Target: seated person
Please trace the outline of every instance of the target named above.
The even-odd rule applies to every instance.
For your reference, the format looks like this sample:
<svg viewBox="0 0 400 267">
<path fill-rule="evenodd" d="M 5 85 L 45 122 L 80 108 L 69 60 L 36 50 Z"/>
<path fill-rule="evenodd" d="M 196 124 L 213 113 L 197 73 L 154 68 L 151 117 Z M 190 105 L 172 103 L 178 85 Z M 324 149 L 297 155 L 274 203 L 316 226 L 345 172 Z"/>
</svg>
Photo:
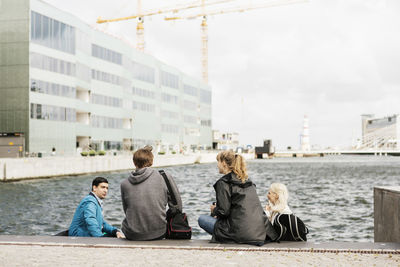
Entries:
<svg viewBox="0 0 400 267">
<path fill-rule="evenodd" d="M 171 187 L 172 192 L 169 192 L 164 179 L 157 169 L 151 168 L 153 161 L 152 147 L 147 146 L 136 151 L 133 156 L 133 162 L 136 169 L 130 173 L 128 178 L 121 182 L 121 194 L 123 209 L 125 214 L 125 218 L 122 223 L 122 230 L 127 239 L 138 241 L 163 239 L 167 230 L 166 211 L 167 204 L 172 213 L 177 210 L 182 211 L 182 201 L 176 184 L 171 176 L 167 172 L 166 175 Z M 177 201 L 176 206 L 172 200 L 172 193 Z"/>
<path fill-rule="evenodd" d="M 272 224 L 274 224 L 275 217 L 279 214 L 292 214 L 292 212 L 288 206 L 288 197 L 289 197 L 287 188 L 284 184 L 278 183 L 273 183 L 270 187 L 267 197 L 269 201 L 265 208 L 265 211 L 268 217 Z"/>
<path fill-rule="evenodd" d="M 199 226 L 207 232 L 212 235 L 212 242 L 230 243 L 234 242 L 239 243 L 243 243 L 261 246 L 266 238 L 267 232 L 264 222 L 263 209 L 256 191 L 255 185 L 248 177 L 244 158 L 240 155 L 236 154 L 231 151 L 222 151 L 217 156 L 217 160 L 219 173 L 224 175 L 214 184 L 216 195 L 216 205 L 211 205 L 211 216 L 207 215 L 201 215 L 198 220 Z"/>
<path fill-rule="evenodd" d="M 110 225 L 103 219 L 102 208 L 102 200 L 106 197 L 108 190 L 108 183 L 107 179 L 100 177 L 96 177 L 92 183 L 92 192 L 81 201 L 76 210 L 68 232 L 68 236 L 96 237 L 113 237 L 124 238 L 124 235 L 116 228 Z"/>
</svg>

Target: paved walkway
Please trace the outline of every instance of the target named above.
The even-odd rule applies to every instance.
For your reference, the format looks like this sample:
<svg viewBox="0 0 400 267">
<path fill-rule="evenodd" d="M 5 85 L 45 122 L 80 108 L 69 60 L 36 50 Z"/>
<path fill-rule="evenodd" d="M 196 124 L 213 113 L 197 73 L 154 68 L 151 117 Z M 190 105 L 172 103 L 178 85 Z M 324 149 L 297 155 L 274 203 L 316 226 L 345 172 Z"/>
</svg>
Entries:
<svg viewBox="0 0 400 267">
<path fill-rule="evenodd" d="M 318 243 L 307 242 L 303 243 L 297 242 L 290 242 L 272 243 L 259 247 L 235 244 L 216 244 L 210 243 L 206 240 L 191 240 L 187 241 L 171 240 L 166 240 L 146 242 L 135 242 L 121 239 L 107 238 L 60 237 L 48 236 L 0 236 L 0 266 L 136 266 L 263 266 L 396 266 L 400 267 L 400 243 L 360 243 L 340 242 Z"/>
</svg>

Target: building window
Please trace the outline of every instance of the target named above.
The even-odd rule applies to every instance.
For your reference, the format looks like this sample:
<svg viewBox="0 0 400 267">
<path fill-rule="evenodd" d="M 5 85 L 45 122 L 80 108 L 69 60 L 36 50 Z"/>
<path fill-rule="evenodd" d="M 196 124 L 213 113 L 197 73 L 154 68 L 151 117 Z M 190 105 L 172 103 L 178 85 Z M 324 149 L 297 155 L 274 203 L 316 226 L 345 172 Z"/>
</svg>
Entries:
<svg viewBox="0 0 400 267">
<path fill-rule="evenodd" d="M 75 64 L 73 63 L 50 57 L 36 53 L 30 53 L 30 58 L 31 66 L 34 68 L 38 68 L 44 70 L 58 73 L 70 76 L 75 76 L 76 73 Z"/>
<path fill-rule="evenodd" d="M 203 103 L 207 104 L 211 104 L 211 92 L 209 91 L 204 90 L 200 90 L 200 101 Z"/>
<path fill-rule="evenodd" d="M 61 96 L 65 97 L 76 98 L 76 88 L 64 85 L 52 83 L 44 81 L 31 79 L 31 91 L 41 93 L 53 95 Z"/>
<path fill-rule="evenodd" d="M 91 94 L 90 97 L 90 102 L 94 104 L 96 104 L 114 107 L 122 107 L 122 99 L 113 97 L 95 94 Z"/>
<path fill-rule="evenodd" d="M 188 95 L 197 96 L 198 94 L 198 89 L 195 87 L 185 84 L 184 85 L 184 93 Z"/>
<path fill-rule="evenodd" d="M 143 81 L 148 82 L 154 84 L 155 80 L 155 70 L 151 67 L 135 62 L 132 62 L 132 66 L 133 78 Z"/>
<path fill-rule="evenodd" d="M 180 118 L 179 117 L 179 113 L 167 110 L 162 110 L 161 112 L 161 116 L 165 118 L 176 119 Z"/>
<path fill-rule="evenodd" d="M 197 118 L 193 116 L 189 116 L 185 115 L 184 118 L 184 122 L 186 123 L 197 124 Z"/>
<path fill-rule="evenodd" d="M 132 101 L 132 107 L 134 110 L 138 110 L 146 112 L 155 112 L 155 106 L 154 104 L 150 104 L 136 101 Z"/>
<path fill-rule="evenodd" d="M 179 126 L 177 125 L 166 124 L 162 124 L 162 132 L 174 134 L 178 134 L 179 132 Z"/>
<path fill-rule="evenodd" d="M 122 65 L 122 54 L 119 53 L 109 49 L 93 44 L 92 45 L 92 56 L 120 65 Z"/>
<path fill-rule="evenodd" d="M 149 90 L 143 89 L 136 87 L 132 87 L 132 94 L 143 97 L 148 98 L 155 99 L 155 92 Z"/>
<path fill-rule="evenodd" d="M 162 93 L 162 101 L 168 103 L 174 104 L 178 104 L 178 96 L 173 95 L 165 93 Z"/>
<path fill-rule="evenodd" d="M 42 45 L 65 52 L 72 54 L 75 54 L 75 28 L 71 26 L 33 11 L 31 13 L 31 41 L 38 44 Z"/>
<path fill-rule="evenodd" d="M 58 121 L 62 121 L 75 122 L 76 120 L 76 111 L 75 109 L 56 106 L 31 103 L 31 119 L 47 120 Z"/>
<path fill-rule="evenodd" d="M 103 116 L 91 115 L 91 125 L 92 127 L 101 128 L 123 129 L 123 119 L 108 117 Z"/>
<path fill-rule="evenodd" d="M 109 83 L 117 85 L 121 85 L 121 77 L 120 77 L 116 75 L 104 72 L 98 70 L 92 69 L 92 79 L 98 80 L 100 81 Z"/>
<path fill-rule="evenodd" d="M 161 85 L 177 89 L 179 88 L 179 77 L 176 75 L 163 71 L 161 71 Z"/>
</svg>

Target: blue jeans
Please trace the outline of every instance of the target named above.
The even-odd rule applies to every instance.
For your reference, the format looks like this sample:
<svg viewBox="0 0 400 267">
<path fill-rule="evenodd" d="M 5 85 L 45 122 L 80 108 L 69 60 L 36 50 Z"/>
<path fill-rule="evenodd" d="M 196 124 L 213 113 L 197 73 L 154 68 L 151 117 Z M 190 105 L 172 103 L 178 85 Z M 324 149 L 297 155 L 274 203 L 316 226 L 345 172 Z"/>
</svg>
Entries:
<svg viewBox="0 0 400 267">
<path fill-rule="evenodd" d="M 214 227 L 217 220 L 217 219 L 211 216 L 207 215 L 200 215 L 200 216 L 198 219 L 198 223 L 200 227 L 208 233 L 212 235 L 213 235 L 214 231 Z"/>
</svg>

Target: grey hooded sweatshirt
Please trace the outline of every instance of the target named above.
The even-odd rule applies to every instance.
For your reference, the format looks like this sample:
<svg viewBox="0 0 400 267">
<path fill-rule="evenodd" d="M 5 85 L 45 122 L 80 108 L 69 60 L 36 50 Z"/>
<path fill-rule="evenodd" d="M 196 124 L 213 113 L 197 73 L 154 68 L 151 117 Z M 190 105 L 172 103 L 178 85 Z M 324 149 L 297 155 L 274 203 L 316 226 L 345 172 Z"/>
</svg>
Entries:
<svg viewBox="0 0 400 267">
<path fill-rule="evenodd" d="M 153 168 L 145 167 L 147 168 L 137 169 L 130 173 L 129 178 L 124 180 L 121 184 L 121 194 L 123 207 L 125 214 L 125 218 L 122 223 L 122 230 L 128 240 L 151 240 L 161 237 L 166 231 L 166 206 L 172 209 L 177 209 L 182 211 L 182 201 L 177 187 L 171 176 L 167 174 L 168 179 L 171 185 L 172 189 L 174 195 L 177 201 L 178 205 L 173 205 L 171 201 L 171 195 L 163 178 L 159 172 Z"/>
</svg>

